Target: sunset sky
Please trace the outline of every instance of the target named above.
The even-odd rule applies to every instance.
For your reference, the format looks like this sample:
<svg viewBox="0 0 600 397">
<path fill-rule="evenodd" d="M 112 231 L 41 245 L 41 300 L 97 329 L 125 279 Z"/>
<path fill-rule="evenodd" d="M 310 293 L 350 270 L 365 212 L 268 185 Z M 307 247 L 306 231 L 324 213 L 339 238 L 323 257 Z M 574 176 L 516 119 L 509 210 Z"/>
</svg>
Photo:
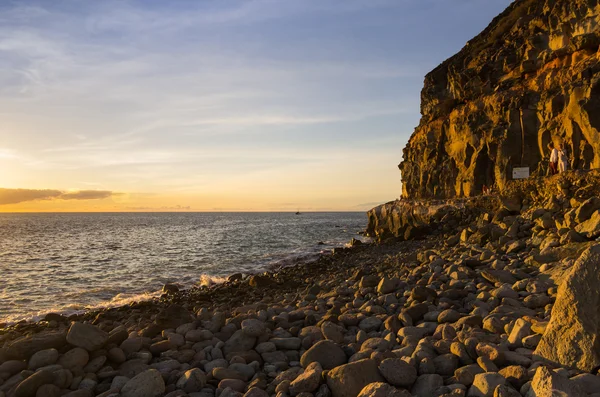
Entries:
<svg viewBox="0 0 600 397">
<path fill-rule="evenodd" d="M 114 211 L 341 210 L 362 211 L 398 197 L 401 191 L 398 167 L 405 144 L 419 120 L 420 92 L 425 74 L 457 51 L 511 3 L 507 0 L 401 0 L 95 1 L 4 1 L 0 2 L 0 211 Z"/>
</svg>

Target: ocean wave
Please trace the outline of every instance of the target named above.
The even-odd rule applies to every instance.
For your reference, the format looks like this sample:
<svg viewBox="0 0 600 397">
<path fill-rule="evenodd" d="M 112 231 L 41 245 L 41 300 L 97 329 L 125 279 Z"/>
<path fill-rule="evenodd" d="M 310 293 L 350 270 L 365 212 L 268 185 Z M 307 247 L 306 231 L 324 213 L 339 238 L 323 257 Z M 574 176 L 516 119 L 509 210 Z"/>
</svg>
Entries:
<svg viewBox="0 0 600 397">
<path fill-rule="evenodd" d="M 221 284 L 227 281 L 227 277 L 218 276 L 206 274 L 202 274 L 199 279 L 199 286 L 209 287 L 217 284 Z"/>
<path fill-rule="evenodd" d="M 148 301 L 160 297 L 163 291 L 159 290 L 158 291 L 138 293 L 134 294 L 128 293 L 120 293 L 108 300 L 89 305 L 82 303 L 71 303 L 52 307 L 35 312 L 35 313 L 26 315 L 22 314 L 16 314 L 10 315 L 0 318 L 0 321 L 9 325 L 25 320 L 35 322 L 42 320 L 48 313 L 56 313 L 66 316 L 70 316 L 76 314 L 82 314 L 89 311 L 119 307 L 127 305 L 136 302 Z"/>
</svg>

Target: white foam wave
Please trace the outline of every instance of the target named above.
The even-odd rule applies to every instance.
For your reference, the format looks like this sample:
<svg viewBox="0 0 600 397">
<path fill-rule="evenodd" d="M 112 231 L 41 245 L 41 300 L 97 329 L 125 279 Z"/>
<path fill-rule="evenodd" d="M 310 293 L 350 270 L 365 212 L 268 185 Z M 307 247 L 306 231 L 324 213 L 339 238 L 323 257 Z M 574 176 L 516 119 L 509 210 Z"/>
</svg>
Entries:
<svg viewBox="0 0 600 397">
<path fill-rule="evenodd" d="M 0 321 L 10 325 L 23 320 L 36 322 L 42 320 L 46 314 L 51 313 L 61 314 L 67 316 L 75 314 L 82 314 L 89 311 L 119 307 L 127 305 L 133 302 L 147 301 L 161 296 L 162 291 L 152 291 L 154 292 L 132 293 L 120 293 L 109 300 L 90 305 L 86 305 L 78 303 L 73 303 L 62 305 L 36 312 L 27 316 L 21 314 L 11 315 L 0 319 Z"/>
<path fill-rule="evenodd" d="M 210 275 L 206 274 L 202 274 L 200 277 L 199 286 L 209 287 L 217 284 L 221 284 L 227 281 L 227 278 L 225 277 Z"/>
</svg>

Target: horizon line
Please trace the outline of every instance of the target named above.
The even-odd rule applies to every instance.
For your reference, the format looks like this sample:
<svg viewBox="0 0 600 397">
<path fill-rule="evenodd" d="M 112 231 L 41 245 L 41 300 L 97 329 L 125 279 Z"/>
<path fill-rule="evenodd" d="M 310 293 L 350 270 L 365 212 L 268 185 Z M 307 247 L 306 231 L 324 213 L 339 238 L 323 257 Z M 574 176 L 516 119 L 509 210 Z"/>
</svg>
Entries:
<svg viewBox="0 0 600 397">
<path fill-rule="evenodd" d="M 295 214 L 296 212 L 300 212 L 300 214 L 307 213 L 325 213 L 329 212 L 344 213 L 357 213 L 368 212 L 368 210 L 306 210 L 302 211 L 284 210 L 125 210 L 121 211 L 117 210 L 118 211 L 0 211 L 0 214 L 25 214 L 48 213 L 78 213 L 76 214 L 85 213 L 120 213 L 286 213 Z"/>
</svg>

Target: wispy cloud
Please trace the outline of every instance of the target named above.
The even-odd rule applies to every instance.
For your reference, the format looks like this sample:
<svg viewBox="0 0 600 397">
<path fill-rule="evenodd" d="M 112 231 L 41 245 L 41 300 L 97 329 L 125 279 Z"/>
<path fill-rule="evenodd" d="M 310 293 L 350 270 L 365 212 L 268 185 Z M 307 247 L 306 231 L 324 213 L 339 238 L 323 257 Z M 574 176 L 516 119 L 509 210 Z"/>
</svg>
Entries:
<svg viewBox="0 0 600 397">
<path fill-rule="evenodd" d="M 354 196 L 344 194 L 348 206 L 382 197 L 357 196 L 360 188 L 379 178 L 378 187 L 395 193 L 394 182 L 402 144 L 418 121 L 422 76 L 478 32 L 465 23 L 486 13 L 492 16 L 511 0 L 449 2 L 441 0 L 254 0 L 149 2 L 112 0 L 83 2 L 70 0 L 40 1 L 0 2 L 0 143 L 0 162 L 12 175 L 0 177 L 2 186 L 71 186 L 72 181 L 87 181 L 74 187 L 157 192 L 216 192 L 243 181 L 264 191 L 278 191 L 292 170 L 314 195 L 343 190 L 352 181 Z M 50 200 L 85 197 L 62 191 L 12 192 L 12 199 Z M 359 180 L 350 168 L 372 167 L 368 175 Z M 314 180 L 324 180 L 327 170 L 327 182 L 317 189 Z M 297 193 L 291 188 L 286 200 L 296 200 Z M 303 176 L 307 169 L 314 170 L 315 175 Z M 430 28 L 421 29 L 424 20 Z"/>
<path fill-rule="evenodd" d="M 52 200 L 98 200 L 120 195 L 121 194 L 110 191 L 93 190 L 69 191 L 64 191 L 52 189 L 14 189 L 0 188 L 0 205 L 16 204 L 29 201 Z"/>
</svg>

